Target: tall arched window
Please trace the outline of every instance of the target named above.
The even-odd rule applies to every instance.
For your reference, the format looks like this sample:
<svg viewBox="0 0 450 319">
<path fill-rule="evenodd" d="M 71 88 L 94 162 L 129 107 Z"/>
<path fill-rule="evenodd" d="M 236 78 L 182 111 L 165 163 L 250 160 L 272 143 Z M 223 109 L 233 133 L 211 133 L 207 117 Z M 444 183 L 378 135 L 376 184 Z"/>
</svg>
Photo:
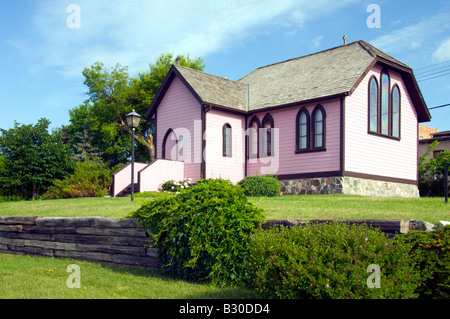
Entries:
<svg viewBox="0 0 450 319">
<path fill-rule="evenodd" d="M 260 123 L 258 117 L 254 116 L 251 120 L 249 124 L 248 134 L 249 136 L 249 145 L 248 143 L 249 149 L 249 156 L 250 158 L 254 158 L 258 157 L 259 141 L 259 133 Z"/>
<path fill-rule="evenodd" d="M 392 108 L 392 115 L 391 126 L 392 124 L 391 132 L 392 136 L 398 138 L 400 137 L 400 91 L 398 85 L 394 85 L 393 89 L 392 90 L 392 98 L 391 102 Z"/>
<path fill-rule="evenodd" d="M 230 124 L 229 123 L 225 123 L 227 124 L 224 124 L 222 129 L 223 139 L 223 156 L 226 157 L 232 157 L 232 129 Z"/>
<path fill-rule="evenodd" d="M 378 132 L 378 120 L 379 116 L 378 101 L 378 83 L 375 77 L 372 77 L 369 83 L 369 131 L 374 132 Z"/>
<path fill-rule="evenodd" d="M 320 105 L 317 105 L 312 114 L 313 125 L 313 147 L 314 149 L 318 149 L 325 148 L 325 116 L 326 116 L 324 108 Z"/>
<path fill-rule="evenodd" d="M 297 115 L 296 124 L 297 136 L 296 141 L 297 139 L 296 147 L 297 151 L 301 151 L 308 150 L 310 147 L 310 133 L 309 135 L 310 129 L 310 121 L 309 114 L 306 108 L 302 108 L 298 113 Z"/>
<path fill-rule="evenodd" d="M 262 156 L 269 156 L 273 155 L 273 134 L 274 122 L 272 116 L 269 114 L 265 114 L 267 115 L 263 118 L 262 125 L 262 139 L 261 137 L 262 143 Z"/>
<path fill-rule="evenodd" d="M 390 94 L 389 90 L 390 88 L 390 80 L 389 75 L 387 70 L 383 70 L 381 74 L 381 113 L 381 129 L 380 133 L 386 135 L 390 134 L 389 133 L 389 124 L 390 104 L 389 106 Z"/>
</svg>

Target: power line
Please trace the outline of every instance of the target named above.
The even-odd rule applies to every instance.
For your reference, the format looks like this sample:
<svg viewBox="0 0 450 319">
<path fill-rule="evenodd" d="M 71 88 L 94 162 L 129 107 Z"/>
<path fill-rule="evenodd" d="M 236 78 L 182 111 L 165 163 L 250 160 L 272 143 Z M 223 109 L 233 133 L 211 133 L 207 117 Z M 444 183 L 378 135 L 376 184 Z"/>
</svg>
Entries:
<svg viewBox="0 0 450 319">
<path fill-rule="evenodd" d="M 444 66 L 429 70 L 418 72 L 415 75 L 418 77 L 422 77 L 427 76 L 427 74 L 438 72 L 442 72 L 442 70 L 450 70 L 450 65 L 445 65 L 447 66 Z"/>
<path fill-rule="evenodd" d="M 448 73 L 445 73 L 437 76 L 431 77 L 427 77 L 420 79 L 417 80 L 417 82 L 421 82 L 432 79 L 438 78 L 443 76 L 448 75 L 450 74 L 450 70 Z"/>
<path fill-rule="evenodd" d="M 421 70 L 425 69 L 439 65 L 450 63 L 450 60 L 446 60 L 448 61 L 445 61 L 438 63 L 430 65 L 423 67 L 417 68 L 414 70 Z"/>
<path fill-rule="evenodd" d="M 430 110 L 444 107 L 449 106 L 450 106 L 450 104 L 445 104 L 443 105 L 437 106 L 429 108 L 428 109 Z"/>
</svg>

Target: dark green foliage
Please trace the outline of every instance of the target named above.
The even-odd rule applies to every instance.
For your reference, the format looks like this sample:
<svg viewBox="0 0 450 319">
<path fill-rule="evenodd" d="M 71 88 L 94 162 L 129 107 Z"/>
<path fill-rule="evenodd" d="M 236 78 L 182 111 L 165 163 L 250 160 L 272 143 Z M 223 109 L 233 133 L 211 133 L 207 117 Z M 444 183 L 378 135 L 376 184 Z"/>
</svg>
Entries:
<svg viewBox="0 0 450 319">
<path fill-rule="evenodd" d="M 419 231 L 412 231 L 411 233 L 402 235 L 403 240 L 412 244 L 410 255 L 413 259 L 421 274 L 422 283 L 417 289 L 420 298 L 437 298 L 450 299 L 450 226 L 443 227 L 431 232 Z"/>
<path fill-rule="evenodd" d="M 107 165 L 100 161 L 87 159 L 83 162 L 78 162 L 74 174 L 71 175 L 63 180 L 56 180 L 53 186 L 50 187 L 48 191 L 42 198 L 46 199 L 79 198 L 80 197 L 101 197 L 107 195 L 112 181 L 111 172 Z"/>
<path fill-rule="evenodd" d="M 430 158 L 431 151 L 434 151 L 439 143 L 438 141 L 434 141 L 430 146 L 427 151 L 423 156 L 419 157 L 419 182 L 418 186 L 420 194 L 420 196 L 445 196 L 445 167 L 450 161 L 450 151 L 446 150 L 440 154 L 435 158 Z"/>
<path fill-rule="evenodd" d="M 389 239 L 381 231 L 362 226 L 351 226 L 340 223 L 330 224 L 310 224 L 304 227 L 296 227 L 291 230 L 285 229 L 275 229 L 257 232 L 251 241 L 249 254 L 246 263 L 249 276 L 247 280 L 249 286 L 255 289 L 264 298 L 335 299 L 386 298 L 415 298 L 414 291 L 419 282 L 419 275 L 412 265 L 408 253 L 410 246 L 404 243 Z M 381 268 L 380 288 L 369 288 L 366 281 L 373 273 L 366 271 L 370 264 L 376 264 Z"/>
<path fill-rule="evenodd" d="M 49 120 L 43 118 L 38 121 L 36 125 L 24 125 L 15 123 L 13 128 L 6 130 L 0 129 L 0 152 L 1 156 L 0 165 L 0 193 L 7 196 L 19 196 L 25 199 L 34 199 L 45 192 L 55 179 L 61 179 L 73 172 L 73 163 L 71 160 L 72 155 L 68 146 L 62 143 L 62 134 L 61 130 L 55 130 L 50 134 L 48 128 L 50 124 Z"/>
<path fill-rule="evenodd" d="M 246 196 L 265 196 L 269 197 L 278 196 L 280 193 L 280 185 L 277 178 L 270 176 L 262 176 L 257 175 L 253 176 L 249 176 L 240 181 L 237 185 L 240 185 Z"/>
<path fill-rule="evenodd" d="M 201 181 L 189 188 L 181 190 L 178 195 L 155 200 L 144 205 L 138 210 L 132 214 L 149 232 L 151 238 L 159 249 L 158 257 L 162 263 L 164 271 L 171 276 L 194 281 L 209 281 L 222 284 L 238 284 L 244 271 L 244 258 L 247 254 L 251 236 L 254 231 L 255 223 L 262 221 L 262 211 L 249 202 L 240 189 L 227 181 L 219 179 L 210 179 Z"/>
</svg>

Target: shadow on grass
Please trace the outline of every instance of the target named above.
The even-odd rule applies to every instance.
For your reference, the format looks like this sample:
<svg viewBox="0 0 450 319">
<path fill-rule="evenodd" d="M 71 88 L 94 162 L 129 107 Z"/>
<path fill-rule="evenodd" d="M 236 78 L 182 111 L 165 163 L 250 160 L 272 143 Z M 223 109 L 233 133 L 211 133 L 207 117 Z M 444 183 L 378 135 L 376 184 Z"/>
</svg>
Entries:
<svg viewBox="0 0 450 319">
<path fill-rule="evenodd" d="M 168 283 L 185 283 L 189 285 L 198 285 L 200 291 L 189 294 L 179 299 L 257 299 L 257 295 L 252 290 L 239 287 L 222 287 L 211 284 L 203 283 L 197 283 L 197 282 L 174 278 L 164 274 L 162 270 L 151 268 L 139 268 L 139 267 L 105 264 L 100 264 L 102 267 L 118 273 L 130 275 L 138 277 L 151 278 L 162 280 Z"/>
</svg>

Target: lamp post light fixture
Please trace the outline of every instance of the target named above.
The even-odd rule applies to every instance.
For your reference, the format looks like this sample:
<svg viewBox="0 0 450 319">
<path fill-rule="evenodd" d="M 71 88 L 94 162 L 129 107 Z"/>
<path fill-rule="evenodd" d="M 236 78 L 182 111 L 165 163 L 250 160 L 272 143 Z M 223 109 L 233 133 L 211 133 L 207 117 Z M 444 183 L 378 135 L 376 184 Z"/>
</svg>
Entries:
<svg viewBox="0 0 450 319">
<path fill-rule="evenodd" d="M 131 201 L 134 201 L 134 154 L 135 134 L 135 130 L 139 125 L 140 119 L 141 121 L 141 116 L 133 110 L 133 111 L 125 116 L 126 120 L 127 126 L 132 129 L 132 153 L 131 174 Z"/>
</svg>

